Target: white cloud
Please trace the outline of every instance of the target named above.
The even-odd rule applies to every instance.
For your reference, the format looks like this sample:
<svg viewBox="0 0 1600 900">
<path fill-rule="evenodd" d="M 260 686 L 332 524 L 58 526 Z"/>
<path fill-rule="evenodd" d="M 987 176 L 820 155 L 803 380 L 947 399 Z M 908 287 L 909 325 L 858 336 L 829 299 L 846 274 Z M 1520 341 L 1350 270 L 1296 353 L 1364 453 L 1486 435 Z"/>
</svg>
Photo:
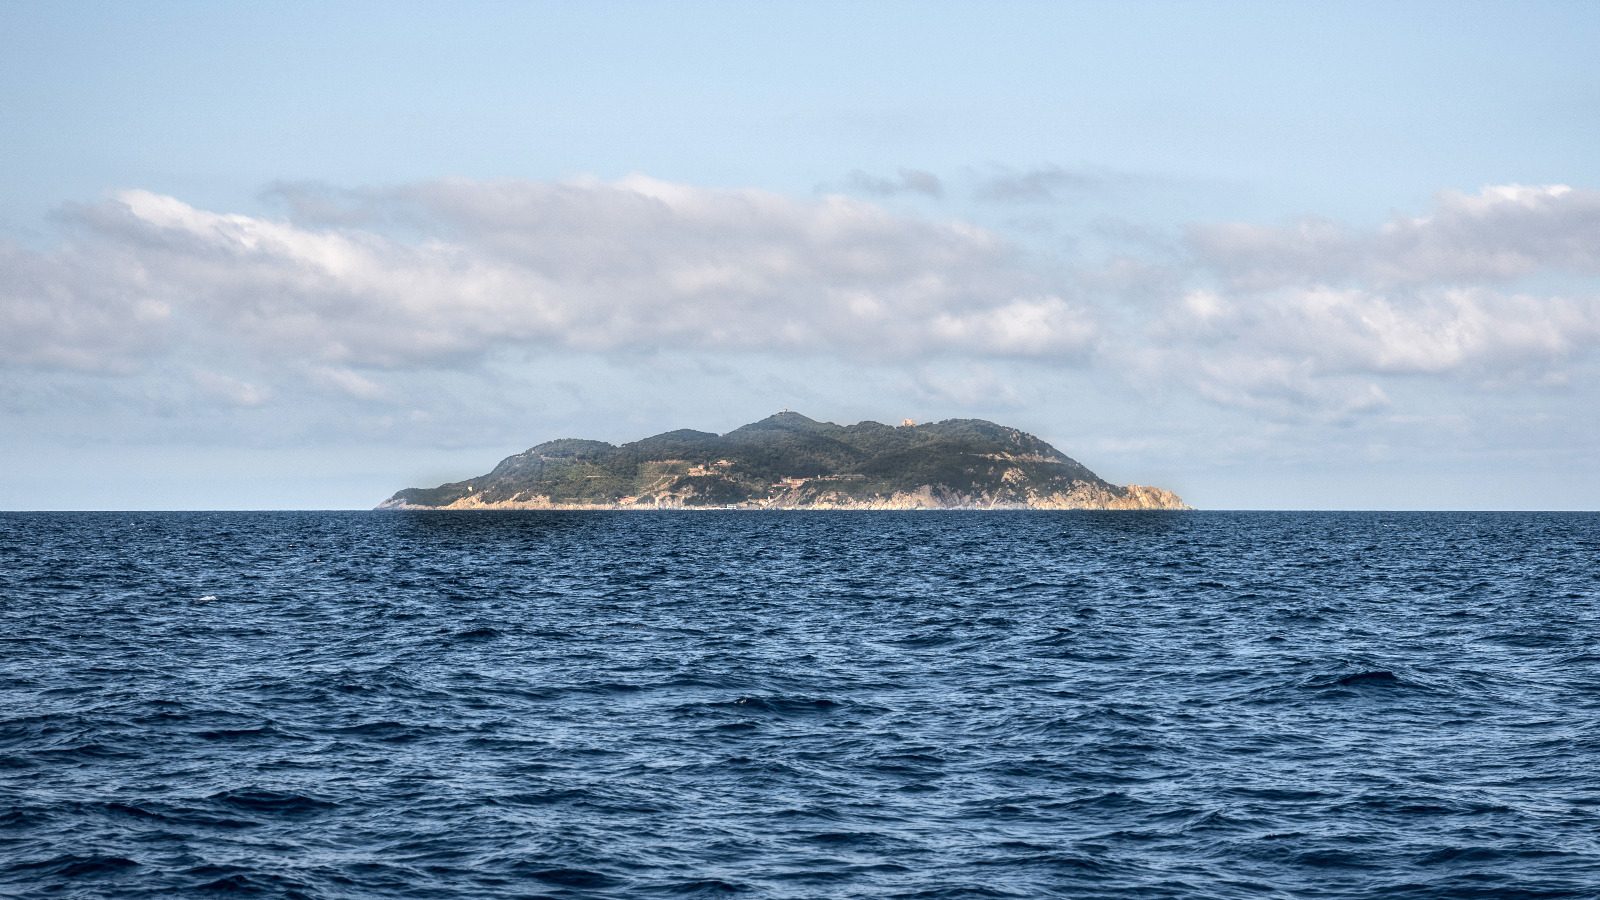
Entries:
<svg viewBox="0 0 1600 900">
<path fill-rule="evenodd" d="M 439 182 L 386 190 L 343 192 L 279 187 L 294 213 L 284 221 L 202 210 L 171 197 L 133 190 L 78 212 L 75 241 L 48 255 L 10 248 L 1 286 L 10 338 L 0 345 L 3 361 L 38 367 L 114 359 L 125 367 L 173 342 L 225 342 L 260 358 L 303 365 L 356 395 L 375 390 L 329 371 L 447 365 L 476 361 L 500 347 L 563 348 L 605 352 L 668 349 L 787 351 L 895 359 L 931 353 L 1044 355 L 1081 352 L 1096 332 L 1087 310 L 1051 293 L 1010 244 L 973 225 L 900 217 L 872 204 L 835 195 L 804 202 L 756 190 L 715 190 L 633 176 L 616 182 Z"/>
<path fill-rule="evenodd" d="M 1307 282 L 1362 283 L 1372 287 L 1497 282 L 1552 272 L 1600 275 L 1600 191 L 1575 189 L 1565 185 L 1535 186 L 1488 186 L 1473 194 L 1445 190 L 1437 196 L 1434 209 L 1422 217 L 1397 216 L 1376 229 L 1361 231 L 1323 219 L 1307 218 L 1283 227 L 1234 224 L 1200 226 L 1191 229 L 1190 241 L 1201 262 L 1238 288 L 1259 289 Z"/>
<path fill-rule="evenodd" d="M 1392 295 L 1356 289 L 1315 286 L 1228 297 L 1209 291 L 1192 291 L 1175 304 L 1157 332 L 1169 341 L 1302 359 L 1318 373 L 1430 374 L 1549 365 L 1594 348 L 1600 341 L 1600 302 L 1503 293 L 1484 289 L 1446 288 Z"/>
<path fill-rule="evenodd" d="M 359 400 L 380 400 L 389 398 L 390 392 L 382 385 L 370 378 L 348 368 L 332 366 L 317 366 L 309 369 L 306 374 L 311 381 L 338 394 Z"/>
<path fill-rule="evenodd" d="M 1065 356 L 1088 347 L 1096 334 L 1088 313 L 1054 296 L 1017 300 L 1000 307 L 968 313 L 941 313 L 933 320 L 931 332 L 937 339 L 950 345 L 974 349 L 986 355 L 1007 356 Z"/>
<path fill-rule="evenodd" d="M 969 363 L 919 366 L 913 376 L 913 386 L 922 399 L 941 406 L 952 405 L 963 408 L 1002 408 L 1019 406 L 1021 401 L 1014 382 L 989 364 Z"/>
<path fill-rule="evenodd" d="M 1366 232 L 1315 218 L 1279 227 L 1233 224 L 1192 228 L 1187 290 L 1169 296 L 1165 313 L 1151 323 L 1152 368 L 1168 377 L 1190 377 L 1199 393 L 1219 402 L 1243 406 L 1297 396 L 1318 410 L 1383 407 L 1374 378 L 1423 375 L 1454 379 L 1465 386 L 1559 382 L 1565 366 L 1600 349 L 1600 196 L 1600 192 L 1516 185 L 1486 188 L 1476 194 L 1443 192 L 1427 216 L 1397 218 Z M 1363 406 L 1364 384 L 1375 388 Z"/>
<path fill-rule="evenodd" d="M 269 405 L 308 395 L 332 402 L 405 405 L 413 372 L 476 371 L 485 361 L 565 352 L 630 360 L 657 353 L 825 357 L 925 371 L 931 362 L 985 375 L 937 390 L 926 376 L 919 390 L 951 400 L 1010 395 L 986 364 L 1004 360 L 1098 368 L 1116 378 L 1275 416 L 1358 416 L 1391 408 L 1394 378 L 1431 378 L 1465 387 L 1560 384 L 1571 366 L 1600 348 L 1600 193 L 1565 187 L 1504 187 L 1441 195 L 1431 210 L 1363 230 L 1313 218 L 1278 227 L 1227 223 L 1191 229 L 1185 255 L 1160 251 L 1108 259 L 1101 271 L 1060 272 L 992 232 L 966 223 L 909 217 L 844 195 L 799 200 L 763 191 L 710 189 L 634 176 L 616 181 L 506 182 L 441 181 L 383 189 L 275 188 L 288 217 L 268 218 L 204 210 L 169 196 L 134 190 L 73 212 L 70 238 L 50 251 L 0 244 L 0 369 L 102 373 L 181 372 L 182 389 L 235 408 Z"/>
<path fill-rule="evenodd" d="M 145 292 L 142 269 L 117 256 L 99 257 L 81 247 L 69 246 L 53 257 L 0 241 L 0 362 L 38 368 L 93 372 L 122 372 L 130 370 L 132 360 L 162 350 L 173 310 L 170 304 Z"/>
<path fill-rule="evenodd" d="M 271 397 L 270 390 L 244 380 L 222 373 L 205 370 L 198 370 L 192 373 L 192 381 L 204 394 L 220 399 L 228 405 L 237 407 L 250 408 L 264 405 Z"/>
</svg>

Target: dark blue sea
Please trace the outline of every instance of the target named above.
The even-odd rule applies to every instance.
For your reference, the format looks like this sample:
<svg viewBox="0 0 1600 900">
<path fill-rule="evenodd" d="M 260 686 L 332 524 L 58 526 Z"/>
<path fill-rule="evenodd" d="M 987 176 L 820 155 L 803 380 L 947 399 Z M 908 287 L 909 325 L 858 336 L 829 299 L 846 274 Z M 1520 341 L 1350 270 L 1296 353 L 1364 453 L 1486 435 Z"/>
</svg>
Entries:
<svg viewBox="0 0 1600 900">
<path fill-rule="evenodd" d="M 1369 513 L 693 513 L 0 513 L 0 895 L 14 897 L 524 898 L 545 897 L 1600 898 L 1600 514 Z"/>
</svg>

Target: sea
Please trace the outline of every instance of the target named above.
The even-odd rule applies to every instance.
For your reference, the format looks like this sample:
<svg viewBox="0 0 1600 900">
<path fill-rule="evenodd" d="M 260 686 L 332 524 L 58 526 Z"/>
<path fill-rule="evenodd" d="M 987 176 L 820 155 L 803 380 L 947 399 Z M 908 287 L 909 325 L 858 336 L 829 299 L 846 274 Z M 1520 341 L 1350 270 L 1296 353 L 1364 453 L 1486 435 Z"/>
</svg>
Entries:
<svg viewBox="0 0 1600 900">
<path fill-rule="evenodd" d="M 1325 512 L 390 512 L 0 513 L 0 897 L 149 898 L 226 895 L 279 898 L 721 897 L 808 898 L 1600 898 L 1600 514 Z"/>
</svg>

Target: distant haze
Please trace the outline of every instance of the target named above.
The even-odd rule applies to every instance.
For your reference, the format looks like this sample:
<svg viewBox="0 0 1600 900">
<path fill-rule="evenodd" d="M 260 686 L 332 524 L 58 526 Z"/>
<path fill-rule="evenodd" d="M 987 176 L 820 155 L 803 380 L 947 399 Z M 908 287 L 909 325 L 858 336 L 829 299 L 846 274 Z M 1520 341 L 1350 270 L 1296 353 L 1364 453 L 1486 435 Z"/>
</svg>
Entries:
<svg viewBox="0 0 1600 900">
<path fill-rule="evenodd" d="M 1034 433 L 1111 481 L 1164 485 L 1201 508 L 1600 508 L 1600 65 L 1600 9 L 1590 4 L 895 4 L 276 5 L 267 10 L 168 2 L 134 7 L 11 3 L 0 12 L 0 464 L 0 509 L 371 507 L 398 487 L 456 481 L 517 450 L 563 436 L 622 442 L 677 427 L 722 432 L 789 406 L 833 422 L 986 418 Z"/>
</svg>

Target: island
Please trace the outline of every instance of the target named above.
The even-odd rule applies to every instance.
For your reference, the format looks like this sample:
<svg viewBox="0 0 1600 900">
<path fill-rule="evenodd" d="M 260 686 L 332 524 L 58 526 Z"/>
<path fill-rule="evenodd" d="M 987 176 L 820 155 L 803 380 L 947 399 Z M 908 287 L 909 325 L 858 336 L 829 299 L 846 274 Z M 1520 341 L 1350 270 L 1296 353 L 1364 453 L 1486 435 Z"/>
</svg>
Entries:
<svg viewBox="0 0 1600 900">
<path fill-rule="evenodd" d="M 403 489 L 379 505 L 379 509 L 436 510 L 534 509 L 539 510 L 681 509 L 1058 509 L 1175 510 L 1191 508 L 1169 490 L 1133 484 L 1116 486 L 1032 434 L 984 420 L 955 419 L 920 425 L 906 419 L 899 427 L 868 421 L 844 427 L 786 411 L 721 435 L 684 428 L 618 446 L 595 440 L 565 439 L 546 442 L 505 459 L 483 476 L 433 487 Z"/>
</svg>

